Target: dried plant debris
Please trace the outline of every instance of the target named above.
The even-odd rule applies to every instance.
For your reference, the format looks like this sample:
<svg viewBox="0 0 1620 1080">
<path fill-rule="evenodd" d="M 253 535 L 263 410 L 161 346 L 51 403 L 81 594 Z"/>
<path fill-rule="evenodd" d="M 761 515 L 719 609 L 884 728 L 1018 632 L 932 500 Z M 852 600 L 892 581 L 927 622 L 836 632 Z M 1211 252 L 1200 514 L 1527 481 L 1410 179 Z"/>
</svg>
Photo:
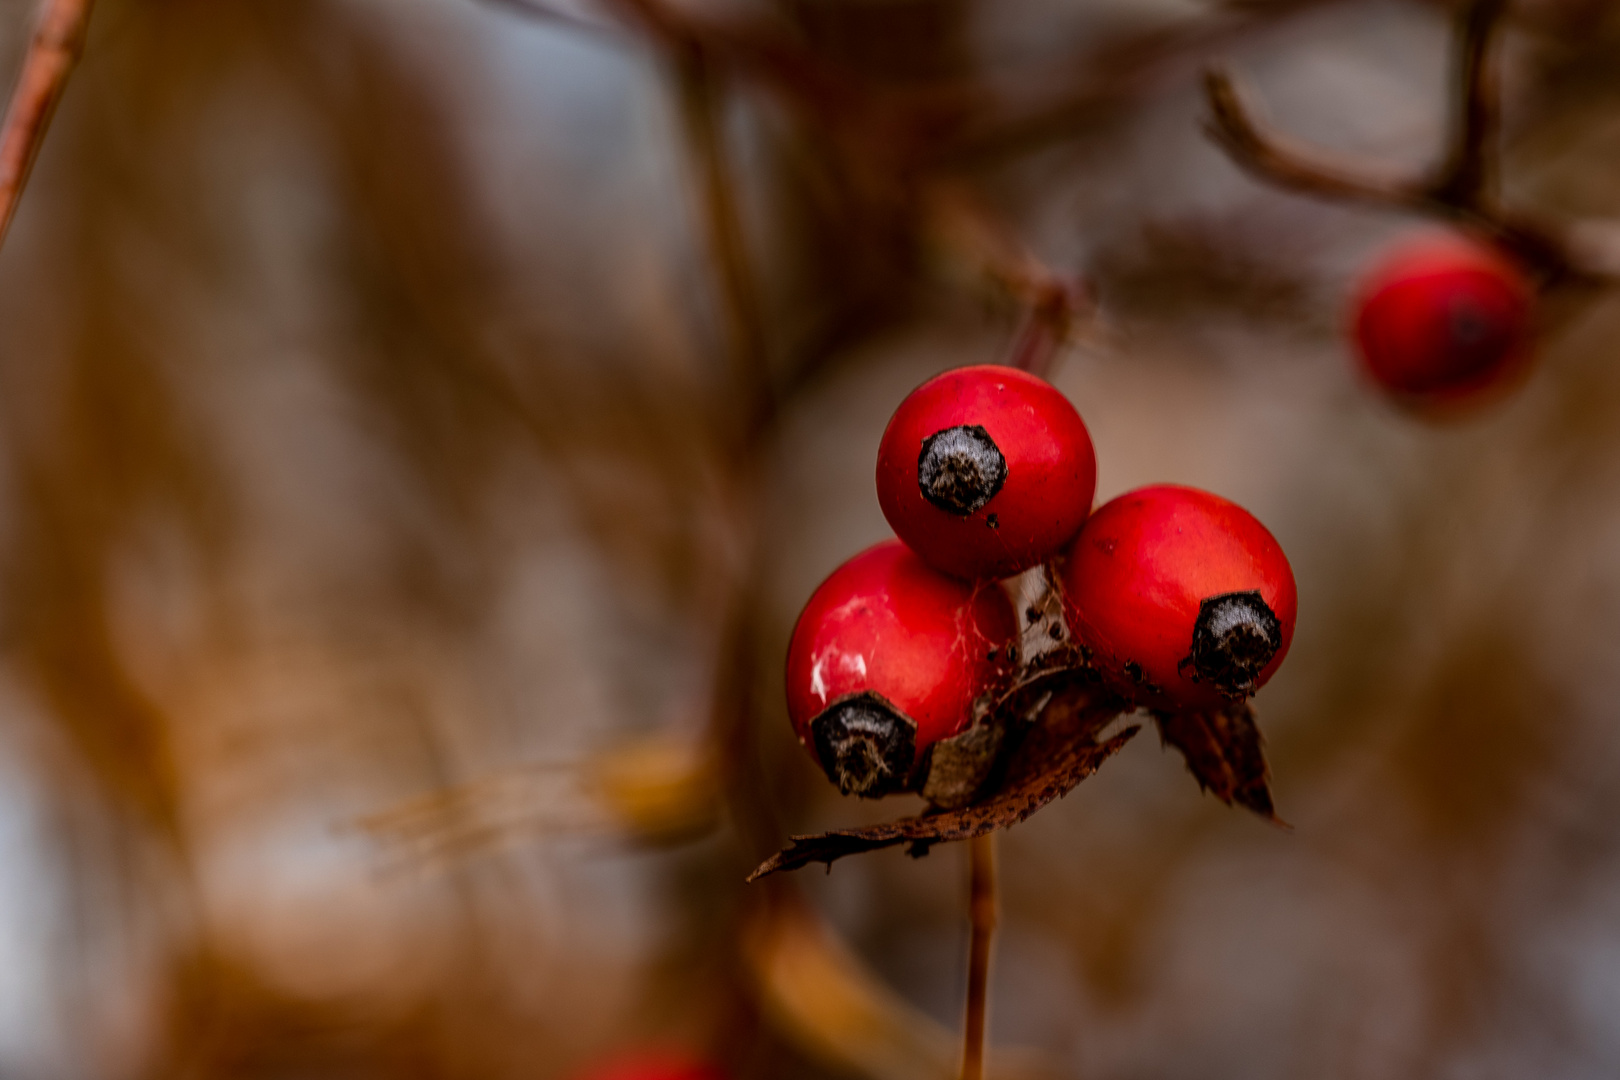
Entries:
<svg viewBox="0 0 1620 1080">
<path fill-rule="evenodd" d="M 1002 699 L 993 714 L 1005 725 L 1007 749 L 997 771 L 984 786 L 991 794 L 952 811 L 939 809 L 890 823 L 793 838 L 789 846 L 761 865 L 748 880 L 818 862 L 829 864 L 845 856 L 907 843 L 911 855 L 922 856 L 935 843 L 968 839 L 1019 823 L 1042 807 L 1072 790 L 1129 740 L 1140 728 L 1132 725 L 1103 740 L 1097 739 L 1127 706 L 1097 686 L 1094 672 L 1083 665 L 1039 672 Z"/>
<path fill-rule="evenodd" d="M 1269 771 L 1263 752 L 1263 739 L 1248 703 L 1236 703 L 1223 709 L 1201 712 L 1154 714 L 1163 742 L 1178 748 L 1201 787 L 1229 805 L 1236 803 L 1279 825 L 1286 824 L 1276 815 L 1269 787 Z"/>
</svg>

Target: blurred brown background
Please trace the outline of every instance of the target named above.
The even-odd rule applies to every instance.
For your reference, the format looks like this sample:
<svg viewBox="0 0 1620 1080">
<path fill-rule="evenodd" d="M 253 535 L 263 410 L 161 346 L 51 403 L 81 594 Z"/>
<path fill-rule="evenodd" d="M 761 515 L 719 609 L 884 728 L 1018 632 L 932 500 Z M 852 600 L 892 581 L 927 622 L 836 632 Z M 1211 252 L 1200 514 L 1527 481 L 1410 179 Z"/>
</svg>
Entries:
<svg viewBox="0 0 1620 1080">
<path fill-rule="evenodd" d="M 1202 798 L 1178 759 L 1143 736 L 1076 793 L 1003 837 L 1004 918 L 992 994 L 993 1074 L 1085 1078 L 1608 1077 L 1620 1072 L 1620 311 L 1604 296 L 1562 312 L 1528 387 L 1486 414 L 1439 427 L 1404 416 L 1358 381 L 1340 329 L 1346 294 L 1363 262 L 1414 221 L 1268 191 L 1242 175 L 1199 132 L 1201 66 L 1229 59 L 1263 95 L 1281 129 L 1414 168 L 1432 159 L 1443 125 L 1448 12 L 1430 4 L 1097 0 L 751 0 L 688 7 L 713 26 L 767 26 L 860 90 L 807 111 L 749 42 L 684 51 L 612 5 L 568 7 L 586 28 L 478 0 L 104 0 L 0 266 L 0 1074 L 19 1077 L 556 1077 L 612 1049 L 652 1042 L 703 1048 L 741 1077 L 949 1077 L 965 977 L 964 854 L 875 854 L 765 887 L 742 878 L 786 834 L 912 811 L 839 800 L 787 733 L 777 669 L 798 604 L 843 557 L 886 534 L 870 476 L 881 427 L 906 390 L 935 370 L 1005 356 L 1018 306 L 929 220 L 930 191 L 967 190 L 1056 271 L 1089 275 L 1102 305 L 1054 376 L 1092 426 L 1103 498 L 1152 480 L 1198 483 L 1246 504 L 1278 534 L 1298 573 L 1302 617 L 1291 661 L 1257 701 L 1289 834 Z M 1522 2 L 1506 38 L 1504 172 L 1509 197 L 1563 219 L 1620 215 L 1620 13 L 1598 1 Z M 5 71 L 20 61 L 33 5 L 0 4 Z"/>
</svg>

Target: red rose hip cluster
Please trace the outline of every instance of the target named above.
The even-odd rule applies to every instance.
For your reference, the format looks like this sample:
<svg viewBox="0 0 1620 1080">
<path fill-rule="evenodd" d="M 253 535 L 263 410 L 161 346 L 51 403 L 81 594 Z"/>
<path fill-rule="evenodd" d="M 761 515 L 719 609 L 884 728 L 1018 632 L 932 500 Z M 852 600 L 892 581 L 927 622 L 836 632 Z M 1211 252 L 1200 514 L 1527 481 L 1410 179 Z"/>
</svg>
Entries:
<svg viewBox="0 0 1620 1080">
<path fill-rule="evenodd" d="M 1063 597 L 1063 617 L 1102 681 L 1129 703 L 1169 711 L 1215 707 L 1250 696 L 1277 670 L 1292 637 L 1296 599 L 1289 564 L 1271 535 L 1239 506 L 1195 489 L 1162 485 L 1122 496 L 1090 515 L 1097 467 L 1089 434 L 1077 411 L 1054 387 L 1031 375 L 1005 366 L 976 366 L 950 371 L 923 384 L 902 402 L 881 439 L 877 467 L 878 501 L 900 541 L 886 541 L 850 559 L 817 588 L 798 619 L 788 651 L 786 681 L 789 716 L 800 739 L 843 793 L 871 797 L 916 790 L 942 806 L 969 801 L 1002 743 L 992 705 L 1019 677 L 1019 621 L 1000 580 L 1043 564 Z"/>
</svg>

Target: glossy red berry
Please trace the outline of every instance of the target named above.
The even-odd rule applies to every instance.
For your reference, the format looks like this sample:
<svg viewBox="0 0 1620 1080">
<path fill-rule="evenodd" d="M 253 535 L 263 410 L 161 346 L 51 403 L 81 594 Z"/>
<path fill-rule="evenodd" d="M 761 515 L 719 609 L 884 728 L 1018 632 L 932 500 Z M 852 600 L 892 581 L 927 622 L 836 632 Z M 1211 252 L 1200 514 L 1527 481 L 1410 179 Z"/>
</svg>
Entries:
<svg viewBox="0 0 1620 1080">
<path fill-rule="evenodd" d="M 1080 528 L 1090 508 L 1095 486 L 1095 458 L 1089 435 L 1077 411 L 1060 392 L 1041 379 L 1013 368 L 987 365 L 953 369 L 922 384 L 900 404 L 881 440 L 877 470 L 877 490 L 882 511 L 899 538 L 937 569 L 968 579 L 1005 577 L 1038 564 L 1058 553 Z"/>
<path fill-rule="evenodd" d="M 1397 248 L 1366 277 L 1356 302 L 1355 332 L 1364 367 L 1382 388 L 1418 403 L 1453 404 L 1511 382 L 1526 369 L 1531 353 L 1533 289 L 1523 274 L 1509 259 L 1487 246 L 1456 235 L 1423 237 Z"/>
<path fill-rule="evenodd" d="M 918 763 L 932 745 L 971 726 L 976 701 L 1002 684 L 1014 668 L 1018 622 L 1008 597 L 995 582 L 970 583 L 939 573 L 897 540 L 872 547 L 844 563 L 813 593 L 794 629 L 787 660 L 786 683 L 789 716 L 800 739 L 843 793 L 877 797 L 913 787 Z"/>
<path fill-rule="evenodd" d="M 683 1053 L 660 1051 L 643 1051 L 602 1062 L 578 1074 L 574 1080 L 725 1080 L 725 1075 L 718 1067 Z"/>
<path fill-rule="evenodd" d="M 1247 511 L 1226 499 L 1192 488 L 1161 484 L 1114 498 L 1091 515 L 1064 561 L 1059 574 L 1070 628 L 1110 685 L 1142 706 L 1168 710 L 1211 708 L 1250 696 L 1271 677 L 1287 653 L 1293 635 L 1297 603 L 1295 584 L 1287 558 L 1272 535 Z"/>
</svg>

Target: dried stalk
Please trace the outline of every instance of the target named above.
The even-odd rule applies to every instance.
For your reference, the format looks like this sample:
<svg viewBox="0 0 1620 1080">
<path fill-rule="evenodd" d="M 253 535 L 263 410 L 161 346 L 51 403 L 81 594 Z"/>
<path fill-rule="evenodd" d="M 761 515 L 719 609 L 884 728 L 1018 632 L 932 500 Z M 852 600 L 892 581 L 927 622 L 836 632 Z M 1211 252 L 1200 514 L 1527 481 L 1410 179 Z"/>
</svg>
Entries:
<svg viewBox="0 0 1620 1080">
<path fill-rule="evenodd" d="M 958 184 L 938 180 L 922 207 L 936 239 L 980 268 L 983 274 L 1017 301 L 1024 312 L 1006 363 L 1046 378 L 1076 323 L 1093 313 L 1093 297 L 1083 281 L 1053 271 L 1016 238 L 1009 226 Z"/>
<path fill-rule="evenodd" d="M 964 1032 L 964 1044 L 961 1080 L 982 1080 L 984 1072 L 989 972 L 992 940 L 997 920 L 997 884 L 994 834 L 987 834 L 970 840 L 969 910 L 971 930 L 969 975 Z"/>
<path fill-rule="evenodd" d="M 46 0 L 0 129 L 0 246 L 4 241 L 56 106 L 84 46 L 93 0 Z"/>
<path fill-rule="evenodd" d="M 1066 342 L 1080 306 L 1072 291 L 1060 288 L 1034 300 L 1029 306 L 1015 335 L 1008 360 L 1008 365 L 1044 378 L 1049 378 L 1057 358 Z"/>
</svg>

